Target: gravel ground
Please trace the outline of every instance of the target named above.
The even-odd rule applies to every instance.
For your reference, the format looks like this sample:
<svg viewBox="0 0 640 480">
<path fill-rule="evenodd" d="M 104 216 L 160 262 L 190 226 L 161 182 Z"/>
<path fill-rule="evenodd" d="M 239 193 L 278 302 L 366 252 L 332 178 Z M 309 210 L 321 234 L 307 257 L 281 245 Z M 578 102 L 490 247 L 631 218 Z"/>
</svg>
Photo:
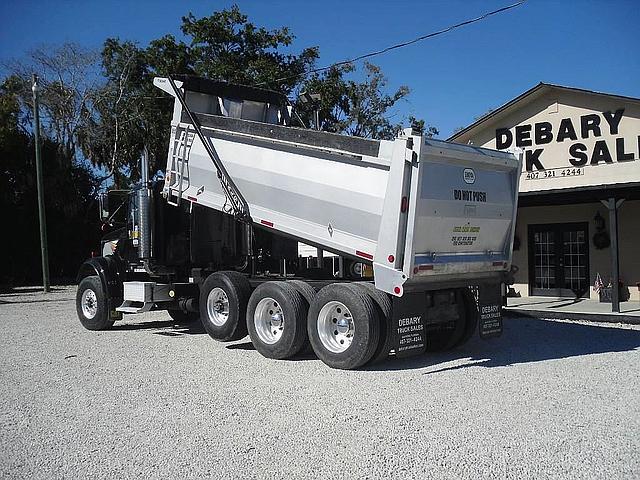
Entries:
<svg viewBox="0 0 640 480">
<path fill-rule="evenodd" d="M 637 478 L 640 474 L 640 396 L 638 392 L 640 364 L 640 326 L 506 318 L 503 338 L 486 342 L 476 338 L 459 351 L 383 363 L 363 371 L 348 372 L 331 370 L 315 358 L 281 361 L 266 360 L 252 349 L 247 339 L 231 344 L 216 343 L 197 326 L 175 327 L 163 311 L 130 317 L 107 332 L 88 332 L 81 327 L 75 315 L 74 287 L 57 288 L 50 295 L 24 290 L 0 296 L 0 475 L 11 478 L 330 478 Z"/>
</svg>

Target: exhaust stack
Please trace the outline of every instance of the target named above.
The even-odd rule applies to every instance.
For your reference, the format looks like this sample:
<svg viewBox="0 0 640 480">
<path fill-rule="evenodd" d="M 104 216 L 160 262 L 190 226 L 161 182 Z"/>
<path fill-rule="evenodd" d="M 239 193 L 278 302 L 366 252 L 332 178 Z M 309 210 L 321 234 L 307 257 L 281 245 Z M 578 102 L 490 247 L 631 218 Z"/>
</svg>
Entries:
<svg viewBox="0 0 640 480">
<path fill-rule="evenodd" d="M 149 167 L 148 152 L 145 146 L 140 162 L 141 174 L 141 184 L 138 193 L 139 231 L 139 239 L 138 254 L 140 259 L 144 262 L 145 268 L 149 271 L 148 263 L 152 255 L 152 200 L 149 182 Z"/>
</svg>

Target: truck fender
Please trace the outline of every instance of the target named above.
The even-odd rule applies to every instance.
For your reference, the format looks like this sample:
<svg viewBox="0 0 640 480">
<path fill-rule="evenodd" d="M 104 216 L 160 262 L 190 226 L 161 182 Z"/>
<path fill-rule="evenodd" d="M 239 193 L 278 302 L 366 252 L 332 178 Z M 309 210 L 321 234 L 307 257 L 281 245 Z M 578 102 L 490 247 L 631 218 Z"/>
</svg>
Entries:
<svg viewBox="0 0 640 480">
<path fill-rule="evenodd" d="M 109 310 L 112 310 L 119 306 L 123 298 L 123 279 L 124 275 L 120 266 L 120 262 L 112 256 L 96 257 L 87 260 L 81 265 L 76 279 L 78 284 L 84 278 L 88 276 L 98 276 L 105 292 L 109 303 Z"/>
</svg>

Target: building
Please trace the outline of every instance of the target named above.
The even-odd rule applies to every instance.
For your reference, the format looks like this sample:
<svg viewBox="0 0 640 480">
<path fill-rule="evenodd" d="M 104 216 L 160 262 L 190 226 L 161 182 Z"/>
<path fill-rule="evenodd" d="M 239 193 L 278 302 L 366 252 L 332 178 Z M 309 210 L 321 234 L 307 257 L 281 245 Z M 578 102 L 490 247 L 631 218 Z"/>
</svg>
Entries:
<svg viewBox="0 0 640 480">
<path fill-rule="evenodd" d="M 617 300 L 639 301 L 640 277 L 640 99 L 541 83 L 453 135 L 450 141 L 498 149 L 517 147 L 525 150 L 519 188 L 519 203 L 514 244 L 513 264 L 518 268 L 512 294 L 523 296 L 585 297 L 599 298 L 593 288 L 599 275 L 605 285 L 615 285 L 617 277 L 623 287 L 603 292 L 611 294 L 613 311 L 617 311 Z"/>
</svg>

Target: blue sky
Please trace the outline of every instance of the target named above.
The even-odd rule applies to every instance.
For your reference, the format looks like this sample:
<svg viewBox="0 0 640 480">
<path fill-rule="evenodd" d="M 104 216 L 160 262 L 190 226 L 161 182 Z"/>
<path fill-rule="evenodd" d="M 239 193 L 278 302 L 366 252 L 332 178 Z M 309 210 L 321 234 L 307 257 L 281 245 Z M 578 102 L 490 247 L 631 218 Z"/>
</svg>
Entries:
<svg viewBox="0 0 640 480">
<path fill-rule="evenodd" d="M 407 85 L 412 91 L 408 99 L 397 106 L 397 117 L 415 115 L 438 127 L 443 138 L 449 137 L 454 128 L 467 125 L 477 116 L 504 103 L 541 81 L 636 97 L 640 97 L 640 41 L 638 34 L 640 7 L 638 0 L 618 1 L 561 1 L 529 0 L 521 7 L 433 39 L 374 58 L 389 79 L 390 88 Z M 156 1 L 62 0 L 50 1 L 6 0 L 0 3 L 0 60 L 19 58 L 35 46 L 73 41 L 97 49 L 108 36 L 134 40 L 142 45 L 169 32 L 179 37 L 180 17 L 190 12 L 203 17 L 236 2 L 255 24 L 271 27 L 289 26 L 296 37 L 293 50 L 316 45 L 320 48 L 320 65 L 326 65 L 434 31 L 515 1 L 342 1 L 327 0 L 314 2 L 276 1 Z"/>
</svg>

